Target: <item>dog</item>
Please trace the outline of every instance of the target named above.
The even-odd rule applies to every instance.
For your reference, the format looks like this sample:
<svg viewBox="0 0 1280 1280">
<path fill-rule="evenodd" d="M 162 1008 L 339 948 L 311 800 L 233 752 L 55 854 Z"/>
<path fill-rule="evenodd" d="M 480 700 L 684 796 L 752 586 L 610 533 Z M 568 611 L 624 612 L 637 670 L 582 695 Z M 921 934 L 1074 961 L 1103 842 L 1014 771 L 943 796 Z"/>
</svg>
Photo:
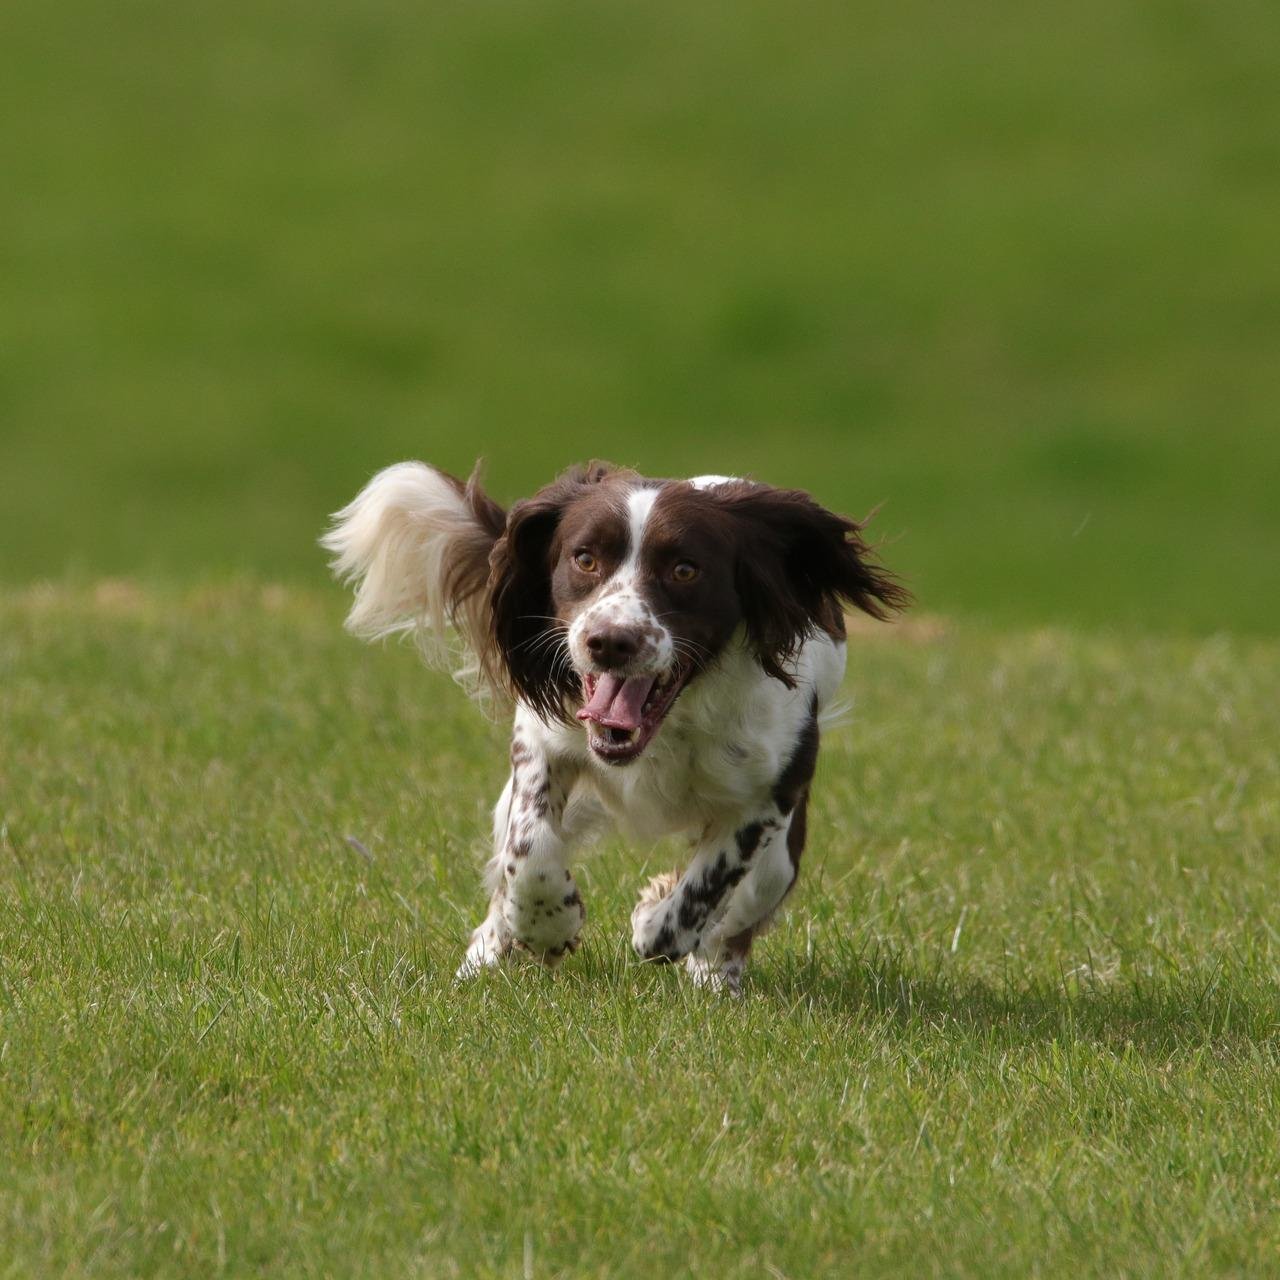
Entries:
<svg viewBox="0 0 1280 1280">
<path fill-rule="evenodd" d="M 631 916 L 632 946 L 644 961 L 684 962 L 697 984 L 737 994 L 751 947 L 795 883 L 806 837 L 806 814 L 823 716 L 842 682 L 846 658 L 846 607 L 884 620 L 910 599 L 897 578 L 874 560 L 859 523 L 825 509 L 806 493 L 724 476 L 659 481 L 601 462 L 575 468 L 506 512 L 481 489 L 477 469 L 466 482 L 418 461 L 382 470 L 333 520 L 323 542 L 337 577 L 355 586 L 346 628 L 364 639 L 410 632 L 436 666 L 461 657 L 461 678 L 478 696 L 514 704 L 509 777 L 495 808 L 488 913 L 471 937 L 457 975 L 464 980 L 519 949 L 552 968 L 578 947 L 586 913 L 572 867 L 575 851 L 604 828 L 647 839 L 677 834 L 692 840 L 692 857 L 684 872 L 659 876 L 646 887 Z"/>
</svg>

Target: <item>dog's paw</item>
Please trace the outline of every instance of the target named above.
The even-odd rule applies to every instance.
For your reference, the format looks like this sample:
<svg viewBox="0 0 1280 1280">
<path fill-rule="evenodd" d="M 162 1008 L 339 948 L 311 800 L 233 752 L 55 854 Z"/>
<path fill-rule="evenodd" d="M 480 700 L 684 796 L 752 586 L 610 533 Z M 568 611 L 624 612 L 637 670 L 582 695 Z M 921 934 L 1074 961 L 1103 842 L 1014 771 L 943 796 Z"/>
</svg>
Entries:
<svg viewBox="0 0 1280 1280">
<path fill-rule="evenodd" d="M 642 960 L 674 962 L 686 955 L 698 942 L 697 935 L 685 935 L 673 918 L 668 897 L 643 896 L 633 911 L 631 918 L 633 948 Z"/>
<path fill-rule="evenodd" d="M 511 941 L 504 937 L 496 922 L 492 920 L 486 920 L 473 933 L 463 959 L 454 976 L 455 984 L 471 980 L 487 969 L 497 965 L 511 950 Z"/>
<path fill-rule="evenodd" d="M 523 941 L 518 940 L 515 945 L 515 951 L 521 956 L 549 970 L 557 969 L 566 956 L 578 951 L 580 944 L 580 937 L 576 937 L 547 948 L 538 949 Z"/>
<path fill-rule="evenodd" d="M 697 953 L 690 953 L 686 958 L 686 969 L 695 986 L 717 994 L 739 998 L 741 991 L 742 965 L 732 962 L 722 964 Z"/>
<path fill-rule="evenodd" d="M 519 894 L 510 893 L 502 905 L 502 916 L 505 927 L 519 949 L 533 956 L 548 967 L 555 968 L 565 956 L 577 949 L 586 914 L 581 896 L 576 886 L 569 882 L 553 890 L 549 879 L 539 878 Z"/>
</svg>

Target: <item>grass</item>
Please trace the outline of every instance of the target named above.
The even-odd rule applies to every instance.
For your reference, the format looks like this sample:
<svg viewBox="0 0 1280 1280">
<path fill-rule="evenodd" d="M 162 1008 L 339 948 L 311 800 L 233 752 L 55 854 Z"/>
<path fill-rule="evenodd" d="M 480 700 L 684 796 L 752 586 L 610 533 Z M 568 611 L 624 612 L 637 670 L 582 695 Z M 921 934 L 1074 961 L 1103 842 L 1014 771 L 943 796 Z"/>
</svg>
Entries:
<svg viewBox="0 0 1280 1280">
<path fill-rule="evenodd" d="M 813 11 L 756 0 L 555 0 L 8 3 L 0 21 L 0 1120 L 0 1280 L 31 1276 L 740 1276 L 1280 1274 L 1280 991 L 1272 905 L 1280 834 L 1280 593 L 1277 589 L 1280 350 L 1280 8 L 1264 0 L 846 5 Z M 858 718 L 826 744 L 803 884 L 736 1004 L 707 999 L 627 954 L 625 921 L 639 883 L 675 851 L 610 847 L 586 867 L 590 941 L 557 976 L 520 968 L 457 991 L 448 978 L 481 905 L 475 868 L 503 757 L 502 735 L 403 650 L 363 651 L 343 637 L 314 536 L 374 468 L 415 455 L 461 471 L 484 453 L 497 496 L 514 500 L 571 461 L 602 453 L 658 475 L 730 470 L 801 487 L 855 515 L 884 502 L 874 529 L 923 604 L 949 624 L 860 636 L 850 676 Z"/>
<path fill-rule="evenodd" d="M 549 1 L 265 0 L 190 1 L 7 0 L 0 18 L 0 275 L 0 474 L 5 480 L 0 582 L 122 573 L 175 582 L 236 572 L 297 582 L 315 578 L 317 527 L 379 465 L 414 455 L 460 470 L 485 453 L 500 497 L 519 497 L 572 461 L 602 453 L 659 475 L 735 470 L 806 487 L 854 515 L 885 503 L 877 528 L 931 610 L 1018 627 L 1051 621 L 1207 633 L 1280 631 L 1274 568 L 1280 465 L 1280 257 L 1274 249 L 1280 190 L 1280 8 L 1269 0 L 1086 0 L 1067 6 L 976 0 L 958 5 L 861 1 L 809 11 L 759 0 Z"/>
<path fill-rule="evenodd" d="M 1280 1271 L 1280 996 L 1273 903 L 1280 840 L 1279 647 L 1275 641 L 998 630 L 971 625 L 860 636 L 852 660 L 855 721 L 829 738 L 820 768 L 812 843 L 787 922 L 765 943 L 740 1003 L 712 999 L 626 954 L 624 922 L 643 874 L 673 857 L 671 850 L 607 848 L 587 864 L 588 945 L 555 976 L 522 967 L 455 991 L 449 975 L 481 904 L 474 870 L 487 807 L 501 782 L 502 735 L 404 649 L 361 650 L 340 633 L 338 597 L 245 582 L 229 588 L 37 587 L 0 595 L 0 1207 L 0 1276 L 744 1276 L 1264 1274 Z"/>
</svg>

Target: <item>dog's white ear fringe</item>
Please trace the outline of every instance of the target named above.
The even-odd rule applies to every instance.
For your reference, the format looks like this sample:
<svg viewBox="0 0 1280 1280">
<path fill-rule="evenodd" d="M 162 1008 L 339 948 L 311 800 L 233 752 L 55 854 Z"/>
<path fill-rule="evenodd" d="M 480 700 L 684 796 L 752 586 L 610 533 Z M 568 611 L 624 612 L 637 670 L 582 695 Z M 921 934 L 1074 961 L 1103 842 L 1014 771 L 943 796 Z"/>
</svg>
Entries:
<svg viewBox="0 0 1280 1280">
<path fill-rule="evenodd" d="M 337 578 L 355 586 L 355 600 L 344 624 L 350 632 L 368 641 L 396 634 L 411 634 L 429 665 L 447 670 L 462 662 L 454 677 L 476 696 L 492 692 L 482 656 L 487 651 L 486 580 L 489 553 L 496 536 L 478 520 L 461 482 L 421 462 L 402 462 L 377 473 L 351 503 L 332 516 L 332 526 L 319 542 L 332 554 L 331 569 Z"/>
</svg>

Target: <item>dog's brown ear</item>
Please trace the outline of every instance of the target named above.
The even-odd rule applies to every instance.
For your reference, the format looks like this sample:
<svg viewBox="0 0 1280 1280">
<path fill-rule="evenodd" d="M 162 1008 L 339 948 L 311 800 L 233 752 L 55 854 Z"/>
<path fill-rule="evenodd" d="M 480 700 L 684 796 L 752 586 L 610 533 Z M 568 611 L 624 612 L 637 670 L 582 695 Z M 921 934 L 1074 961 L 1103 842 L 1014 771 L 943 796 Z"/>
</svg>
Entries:
<svg viewBox="0 0 1280 1280">
<path fill-rule="evenodd" d="M 489 595 L 492 644 L 485 660 L 488 670 L 504 679 L 512 693 L 548 720 L 568 718 L 567 704 L 577 691 L 576 680 L 567 656 L 564 629 L 554 616 L 552 588 L 556 534 L 565 509 L 575 497 L 613 472 L 611 464 L 595 462 L 570 470 L 534 496 L 516 503 L 511 509 L 503 534 L 494 545 L 489 560 Z"/>
<path fill-rule="evenodd" d="M 715 489 L 717 499 L 738 524 L 740 550 L 737 568 L 737 579 L 748 637 L 765 671 L 790 686 L 795 683 L 784 666 L 816 626 L 843 636 L 843 609 L 847 604 L 883 621 L 910 603 L 910 594 L 890 571 L 876 563 L 858 522 L 821 507 L 808 493 L 742 482 Z"/>
</svg>

